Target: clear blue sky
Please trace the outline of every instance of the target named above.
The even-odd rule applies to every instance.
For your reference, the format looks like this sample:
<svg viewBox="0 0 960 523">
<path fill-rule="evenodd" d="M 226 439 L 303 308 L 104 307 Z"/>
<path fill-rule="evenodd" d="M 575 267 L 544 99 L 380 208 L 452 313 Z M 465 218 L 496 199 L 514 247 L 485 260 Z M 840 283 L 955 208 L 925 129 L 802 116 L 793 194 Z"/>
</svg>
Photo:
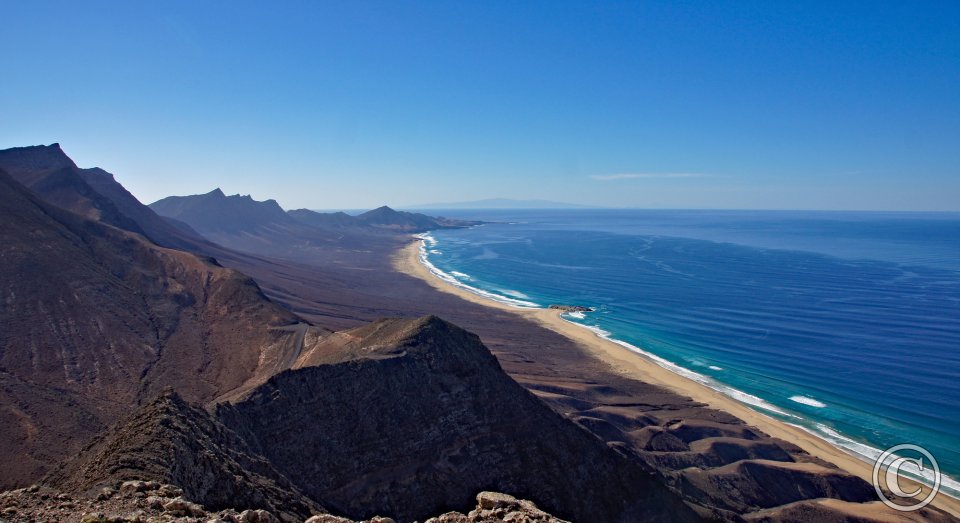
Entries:
<svg viewBox="0 0 960 523">
<path fill-rule="evenodd" d="M 960 2 L 748 2 L 527 2 L 471 2 L 212 2 L 3 2 L 0 40 L 5 74 L 0 82 L 0 147 L 59 142 L 80 165 L 105 167 L 146 203 L 167 195 L 222 190 L 278 200 L 285 208 L 353 208 L 499 197 L 538 198 L 615 207 L 960 210 Z"/>
</svg>

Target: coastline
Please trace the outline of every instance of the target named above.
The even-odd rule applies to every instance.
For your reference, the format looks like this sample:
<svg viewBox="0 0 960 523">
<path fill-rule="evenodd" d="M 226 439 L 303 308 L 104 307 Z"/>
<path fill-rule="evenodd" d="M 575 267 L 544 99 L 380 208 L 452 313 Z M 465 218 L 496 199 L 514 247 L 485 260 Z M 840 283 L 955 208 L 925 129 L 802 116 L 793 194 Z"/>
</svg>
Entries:
<svg viewBox="0 0 960 523">
<path fill-rule="evenodd" d="M 573 341 L 592 357 L 606 364 L 618 374 L 666 389 L 737 417 L 748 425 L 758 428 L 770 436 L 795 444 L 811 455 L 829 462 L 844 470 L 871 483 L 872 465 L 808 431 L 765 415 L 716 390 L 666 369 L 644 355 L 631 351 L 611 340 L 603 338 L 591 331 L 561 317 L 562 311 L 543 308 L 532 308 L 513 306 L 483 297 L 444 281 L 432 273 L 420 260 L 421 239 L 417 238 L 394 255 L 392 262 L 396 270 L 425 282 L 438 291 L 454 295 L 467 301 L 518 315 Z M 933 500 L 932 504 L 956 517 L 960 517 L 960 501 L 942 492 Z M 904 484 L 913 483 L 905 478 Z"/>
</svg>

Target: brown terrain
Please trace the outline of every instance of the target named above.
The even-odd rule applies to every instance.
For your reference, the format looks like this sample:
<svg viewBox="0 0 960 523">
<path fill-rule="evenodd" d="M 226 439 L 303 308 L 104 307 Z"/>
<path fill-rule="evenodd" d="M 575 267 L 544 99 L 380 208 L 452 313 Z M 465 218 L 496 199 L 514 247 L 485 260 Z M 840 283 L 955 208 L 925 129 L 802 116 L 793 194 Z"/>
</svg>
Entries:
<svg viewBox="0 0 960 523">
<path fill-rule="evenodd" d="M 478 491 L 498 491 L 529 500 L 556 517 L 574 521 L 954 521 L 936 508 L 902 516 L 879 506 L 869 484 L 787 442 L 770 437 L 733 416 L 664 389 L 622 375 L 570 339 L 521 317 L 438 292 L 423 281 L 392 270 L 391 257 L 410 240 L 379 227 L 322 228 L 298 221 L 274 204 L 216 192 L 201 196 L 210 207 L 183 200 L 174 220 L 161 218 L 99 170 L 78 169 L 56 146 L 0 150 L 0 238 L 0 419 L 0 488 L 33 487 L 0 495 L 0 520 L 49 520 L 104 521 L 121 514 L 129 521 L 185 516 L 233 521 L 343 521 L 320 513 L 330 511 L 355 520 L 387 515 L 400 521 L 423 520 L 452 510 L 439 521 L 557 521 L 529 503 L 485 493 L 476 507 Z"/>
</svg>

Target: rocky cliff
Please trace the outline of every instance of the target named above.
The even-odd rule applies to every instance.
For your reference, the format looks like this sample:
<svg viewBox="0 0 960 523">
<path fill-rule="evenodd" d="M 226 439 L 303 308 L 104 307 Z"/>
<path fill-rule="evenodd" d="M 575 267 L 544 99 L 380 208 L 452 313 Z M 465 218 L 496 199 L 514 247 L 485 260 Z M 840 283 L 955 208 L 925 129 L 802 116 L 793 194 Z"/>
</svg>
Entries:
<svg viewBox="0 0 960 523">
<path fill-rule="evenodd" d="M 285 521 L 301 521 L 313 514 L 325 512 L 319 505 L 305 496 L 265 459 L 251 450 L 245 442 L 204 410 L 188 404 L 170 390 L 143 406 L 89 444 L 73 459 L 66 462 L 42 481 L 72 495 L 92 497 L 123 483 L 134 481 L 176 485 L 177 494 L 210 510 L 266 510 Z"/>
</svg>

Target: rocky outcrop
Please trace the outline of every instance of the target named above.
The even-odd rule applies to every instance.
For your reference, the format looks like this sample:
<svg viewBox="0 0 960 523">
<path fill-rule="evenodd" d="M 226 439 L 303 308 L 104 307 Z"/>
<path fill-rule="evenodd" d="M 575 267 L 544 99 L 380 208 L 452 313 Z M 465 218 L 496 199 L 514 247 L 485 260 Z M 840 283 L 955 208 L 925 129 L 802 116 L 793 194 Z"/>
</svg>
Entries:
<svg viewBox="0 0 960 523">
<path fill-rule="evenodd" d="M 477 507 L 467 514 L 453 512 L 429 519 L 425 523 L 495 523 L 504 522 L 527 523 L 570 523 L 559 519 L 537 508 L 535 504 L 526 500 L 520 500 L 505 494 L 493 492 L 482 492 L 477 495 Z"/>
<path fill-rule="evenodd" d="M 44 482 L 68 493 L 90 496 L 120 484 L 120 493 L 137 492 L 157 493 L 161 484 L 176 485 L 163 490 L 211 509 L 267 510 L 285 521 L 299 521 L 315 513 L 324 512 L 320 506 L 305 496 L 273 467 L 266 459 L 252 451 L 244 441 L 202 409 L 188 405 L 176 393 L 166 392 L 97 438 L 72 459 L 45 478 Z M 166 513 L 175 511 L 171 504 L 182 504 L 180 511 L 192 516 L 196 510 L 182 501 L 163 502 Z"/>
<path fill-rule="evenodd" d="M 215 511 L 175 494 L 172 486 L 146 482 L 126 482 L 105 489 L 94 498 L 72 495 L 50 488 L 37 486 L 0 493 L 0 521 L 12 523 L 59 522 L 68 523 L 165 523 L 175 521 L 179 523 L 281 523 L 281 518 L 269 510 L 259 509 L 242 510 L 230 508 Z M 467 514 L 452 512 L 428 519 L 426 523 L 567 523 L 540 510 L 531 502 L 496 492 L 481 492 L 477 497 L 477 507 Z M 320 514 L 292 521 L 308 523 L 396 523 L 392 518 L 375 516 L 366 520 L 358 521 L 329 514 Z"/>
<path fill-rule="evenodd" d="M 593 312 L 594 308 L 590 307 L 575 305 L 552 304 L 547 308 L 554 310 L 558 310 L 566 313 L 573 312 Z"/>
<path fill-rule="evenodd" d="M 530 500 L 559 517 L 580 521 L 699 521 L 697 514 L 635 461 L 558 415 L 507 376 L 476 336 L 433 316 L 414 320 L 384 320 L 343 334 L 341 351 L 325 350 L 321 354 L 340 354 L 339 359 L 324 359 L 322 364 L 286 371 L 234 403 L 219 405 L 216 415 L 306 493 L 334 511 L 359 519 L 382 514 L 406 522 L 453 510 L 467 510 L 478 490 L 504 491 Z"/>
</svg>

